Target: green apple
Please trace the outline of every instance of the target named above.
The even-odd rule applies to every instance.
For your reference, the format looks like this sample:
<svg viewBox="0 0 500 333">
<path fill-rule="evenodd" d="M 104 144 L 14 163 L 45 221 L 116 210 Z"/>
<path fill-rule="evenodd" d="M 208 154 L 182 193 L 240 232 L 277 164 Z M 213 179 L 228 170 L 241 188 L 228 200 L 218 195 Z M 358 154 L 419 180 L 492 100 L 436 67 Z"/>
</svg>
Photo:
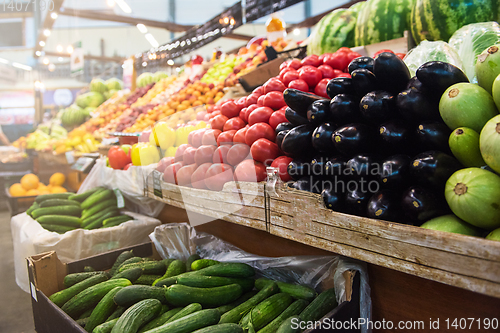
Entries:
<svg viewBox="0 0 500 333">
<path fill-rule="evenodd" d="M 430 220 L 421 225 L 422 228 L 433 230 L 455 233 L 472 236 L 479 236 L 480 234 L 479 230 L 473 226 L 460 219 L 456 216 L 452 214 L 438 217 Z"/>
<path fill-rule="evenodd" d="M 500 241 L 500 228 L 498 228 L 489 233 L 486 237 L 486 239 L 491 240 Z"/>
</svg>

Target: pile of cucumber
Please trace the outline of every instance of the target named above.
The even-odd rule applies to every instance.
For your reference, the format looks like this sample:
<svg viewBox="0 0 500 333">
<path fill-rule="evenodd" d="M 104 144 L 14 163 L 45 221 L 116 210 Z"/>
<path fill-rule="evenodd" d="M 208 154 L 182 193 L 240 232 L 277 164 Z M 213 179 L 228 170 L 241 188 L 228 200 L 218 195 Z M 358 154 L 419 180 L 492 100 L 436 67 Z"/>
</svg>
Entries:
<svg viewBox="0 0 500 333">
<path fill-rule="evenodd" d="M 306 286 L 275 281 L 263 278 L 255 278 L 255 270 L 245 263 L 223 263 L 193 255 L 185 262 L 174 259 L 155 260 L 137 257 L 130 251 L 125 251 L 119 255 L 112 268 L 108 271 L 74 273 L 66 276 L 63 281 L 66 288 L 48 297 L 88 332 L 99 333 L 237 333 L 249 332 L 264 333 L 279 333 L 302 332 L 292 326 L 292 320 L 317 321 L 337 306 L 334 289 L 329 289 L 317 295 L 314 289 Z"/>
<path fill-rule="evenodd" d="M 113 190 L 98 187 L 80 194 L 69 193 L 58 193 L 41 195 L 37 196 L 34 203 L 26 212 L 30 216 L 42 225 L 41 226 L 47 230 L 62 234 L 68 231 L 80 228 L 90 230 L 100 228 L 106 228 L 116 226 L 122 223 L 133 219 L 132 217 L 120 214 L 117 204 L 116 196 Z"/>
</svg>

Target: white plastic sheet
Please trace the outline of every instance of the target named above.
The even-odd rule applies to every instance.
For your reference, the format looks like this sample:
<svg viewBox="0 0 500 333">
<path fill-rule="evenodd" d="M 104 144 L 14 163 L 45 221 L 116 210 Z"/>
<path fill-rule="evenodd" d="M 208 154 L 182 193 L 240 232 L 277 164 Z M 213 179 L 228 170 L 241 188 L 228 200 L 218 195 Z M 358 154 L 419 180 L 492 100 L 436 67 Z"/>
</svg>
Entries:
<svg viewBox="0 0 500 333">
<path fill-rule="evenodd" d="M 126 170 L 117 170 L 107 167 L 105 158 L 101 158 L 96 161 L 96 163 L 82 184 L 78 192 L 81 193 L 98 186 L 114 189 L 119 188 L 126 200 L 126 206 L 129 210 L 149 216 L 158 216 L 165 204 L 155 200 L 144 196 L 144 192 L 146 181 L 146 177 L 155 169 L 156 164 L 141 167 L 133 166 Z"/>
<path fill-rule="evenodd" d="M 404 59 L 405 63 L 409 69 L 412 77 L 413 77 L 420 66 L 431 61 L 440 61 L 449 63 L 463 70 L 463 63 L 456 50 L 452 46 L 445 42 L 441 41 L 435 41 L 431 42 L 427 41 L 422 41 L 418 46 L 409 51 Z"/>
<path fill-rule="evenodd" d="M 106 252 L 112 250 L 135 245 L 148 241 L 148 235 L 153 231 L 155 227 L 161 224 L 159 220 L 136 213 L 123 211 L 123 213 L 131 216 L 135 220 L 128 221 L 118 226 L 109 228 L 89 230 L 77 229 L 61 234 L 46 230 L 40 224 L 25 213 L 14 216 L 11 220 L 11 226 L 14 249 L 14 261 L 16 281 L 19 287 L 26 292 L 30 291 L 27 268 L 26 257 L 49 251 L 56 251 L 60 260 L 64 262 L 69 262 Z"/>
<path fill-rule="evenodd" d="M 307 285 L 319 291 L 334 287 L 336 292 L 338 304 L 346 300 L 345 287 L 346 282 L 343 273 L 348 270 L 358 271 L 361 277 L 360 296 L 360 317 L 371 321 L 371 307 L 370 288 L 368 282 L 368 276 L 365 264 L 339 256 L 301 256 L 272 258 L 259 256 L 248 253 L 212 235 L 198 232 L 186 223 L 174 223 L 158 226 L 150 236 L 158 253 L 164 258 L 173 258 L 185 260 L 193 253 L 198 253 L 201 257 L 226 262 L 244 262 L 255 268 L 260 276 L 282 281 Z M 369 332 L 365 326 L 361 332 Z"/>
</svg>

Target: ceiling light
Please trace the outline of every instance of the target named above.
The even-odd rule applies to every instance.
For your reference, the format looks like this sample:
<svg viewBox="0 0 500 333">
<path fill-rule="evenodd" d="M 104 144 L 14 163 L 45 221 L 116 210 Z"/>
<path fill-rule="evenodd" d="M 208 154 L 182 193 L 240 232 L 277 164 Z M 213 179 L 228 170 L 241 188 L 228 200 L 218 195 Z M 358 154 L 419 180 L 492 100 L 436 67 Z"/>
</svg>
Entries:
<svg viewBox="0 0 500 333">
<path fill-rule="evenodd" d="M 129 5 L 123 0 L 115 0 L 116 4 L 119 6 L 122 11 L 129 14 L 133 12 L 132 11 Z"/>
<path fill-rule="evenodd" d="M 41 82 L 37 80 L 37 81 L 34 82 L 35 89 L 37 89 L 37 90 L 41 88 L 42 87 L 42 83 Z"/>
<path fill-rule="evenodd" d="M 58 14 L 56 12 L 52 12 L 51 14 L 51 18 L 55 20 L 56 18 L 57 20 Z"/>
<path fill-rule="evenodd" d="M 148 66 L 147 65 L 147 62 L 143 62 L 142 65 L 144 67 Z"/>
<path fill-rule="evenodd" d="M 61 62 L 64 60 L 63 57 L 58 57 L 58 61 Z"/>
<path fill-rule="evenodd" d="M 71 45 L 70 44 L 67 48 L 67 52 L 70 54 L 72 54 L 74 50 L 73 46 Z"/>
<path fill-rule="evenodd" d="M 42 48 L 43 47 L 46 45 L 45 41 L 40 41 L 39 44 Z"/>
<path fill-rule="evenodd" d="M 56 48 L 58 53 L 59 51 L 60 53 L 63 52 L 63 48 L 62 45 L 58 45 Z"/>
<path fill-rule="evenodd" d="M 168 65 L 173 66 L 174 65 L 174 61 L 171 59 L 170 58 L 167 62 Z"/>
<path fill-rule="evenodd" d="M 109 7 L 114 7 L 115 3 L 115 1 L 113 0 L 107 0 L 106 2 Z"/>
<path fill-rule="evenodd" d="M 19 68 L 27 71 L 31 71 L 32 69 L 32 67 L 22 64 L 15 62 L 13 62 L 12 65 L 13 66 L 17 68 Z"/>
<path fill-rule="evenodd" d="M 223 22 L 225 23 L 223 24 L 228 24 L 229 22 L 229 18 L 228 17 L 224 17 Z"/>
<path fill-rule="evenodd" d="M 235 22 L 235 20 L 236 19 L 232 18 L 230 20 L 230 25 L 233 26 L 234 26 Z"/>
<path fill-rule="evenodd" d="M 39 57 L 42 55 L 42 52 L 40 51 L 36 51 L 35 54 L 38 58 Z"/>
<path fill-rule="evenodd" d="M 49 63 L 48 70 L 51 72 L 55 71 L 56 67 L 55 64 L 51 63 L 50 65 Z"/>
<path fill-rule="evenodd" d="M 159 45 L 159 44 L 156 40 L 152 34 L 148 33 L 144 35 L 146 36 L 145 37 L 153 47 L 158 47 Z"/>
<path fill-rule="evenodd" d="M 144 34 L 148 32 L 147 28 L 144 24 L 140 24 L 140 23 L 136 25 L 136 26 L 140 32 Z"/>
<path fill-rule="evenodd" d="M 7 59 L 1 58 L 0 59 L 0 63 L 7 64 L 9 64 L 9 61 Z"/>
<path fill-rule="evenodd" d="M 296 35 L 300 35 L 301 31 L 300 33 L 300 29 L 296 28 L 293 30 L 293 34 Z"/>
<path fill-rule="evenodd" d="M 48 58 L 44 58 L 43 60 L 43 64 L 48 65 L 50 62 Z"/>
<path fill-rule="evenodd" d="M 45 29 L 43 32 L 44 36 L 48 37 L 49 35 L 50 37 L 51 31 L 49 29 Z"/>
</svg>

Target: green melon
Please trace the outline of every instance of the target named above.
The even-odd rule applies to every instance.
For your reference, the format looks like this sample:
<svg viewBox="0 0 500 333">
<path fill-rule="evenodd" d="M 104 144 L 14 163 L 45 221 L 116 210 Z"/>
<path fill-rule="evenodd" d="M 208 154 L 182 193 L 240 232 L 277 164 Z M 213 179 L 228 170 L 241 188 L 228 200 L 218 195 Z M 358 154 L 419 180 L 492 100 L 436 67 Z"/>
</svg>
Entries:
<svg viewBox="0 0 500 333">
<path fill-rule="evenodd" d="M 92 92 L 102 93 L 101 94 L 108 90 L 105 81 L 99 78 L 95 78 L 90 82 L 89 89 Z"/>
<path fill-rule="evenodd" d="M 363 9 L 366 4 L 366 1 L 361 1 L 354 4 L 350 7 L 349 6 L 349 10 L 354 12 L 358 14 Z"/>
<path fill-rule="evenodd" d="M 401 37 L 403 37 L 405 30 L 409 30 L 410 17 L 413 0 L 368 0 L 358 16 L 355 32 L 355 46 L 360 46 L 372 44 Z"/>
<path fill-rule="evenodd" d="M 341 47 L 354 47 L 354 34 L 357 18 L 357 13 L 347 9 L 338 9 L 323 17 L 321 20 L 316 26 L 311 36 L 311 38 L 307 48 L 308 54 L 315 54 L 320 55 L 326 53 L 332 53 L 336 51 Z"/>
<path fill-rule="evenodd" d="M 479 22 L 496 21 L 498 18 L 500 4 L 498 0 L 415 0 L 411 15 L 411 24 L 412 34 L 417 44 L 424 40 L 434 41 L 439 40 L 448 41 L 455 31 L 465 25 Z"/>
</svg>

